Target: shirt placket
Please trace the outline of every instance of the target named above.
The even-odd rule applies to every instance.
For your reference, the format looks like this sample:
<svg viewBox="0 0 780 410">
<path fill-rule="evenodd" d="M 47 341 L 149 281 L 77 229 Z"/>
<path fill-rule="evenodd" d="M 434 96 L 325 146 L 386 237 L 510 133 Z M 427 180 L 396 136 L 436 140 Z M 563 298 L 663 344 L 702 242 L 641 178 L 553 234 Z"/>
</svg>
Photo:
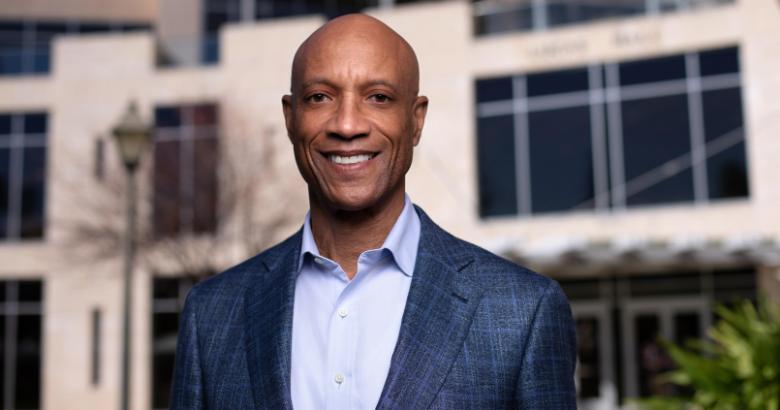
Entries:
<svg viewBox="0 0 780 410">
<path fill-rule="evenodd" d="M 327 366 L 328 372 L 327 409 L 349 409 L 354 389 L 354 364 L 355 348 L 354 344 L 356 327 L 355 314 L 352 309 L 353 305 L 351 298 L 353 283 L 349 283 L 344 272 L 337 267 L 338 274 L 344 280 L 345 286 L 334 304 L 329 320 L 328 333 L 328 361 Z"/>
</svg>

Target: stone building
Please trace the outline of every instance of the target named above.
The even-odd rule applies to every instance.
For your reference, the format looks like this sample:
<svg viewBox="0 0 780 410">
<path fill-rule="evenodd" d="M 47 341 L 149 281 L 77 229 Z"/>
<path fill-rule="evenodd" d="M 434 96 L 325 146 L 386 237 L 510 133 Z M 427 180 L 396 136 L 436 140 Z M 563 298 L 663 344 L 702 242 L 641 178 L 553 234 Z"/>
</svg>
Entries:
<svg viewBox="0 0 780 410">
<path fill-rule="evenodd" d="M 410 197 L 444 227 L 461 237 L 558 279 L 571 300 L 580 342 L 579 392 L 582 409 L 618 409 L 627 398 L 665 392 L 651 378 L 667 366 L 655 343 L 658 336 L 673 340 L 700 336 L 713 321 L 712 305 L 765 293 L 780 300 L 780 145 L 780 75 L 780 4 L 773 0 L 568 0 L 465 1 L 87 0 L 4 0 L 0 5 L 0 380 L 0 409 L 103 409 L 118 406 L 120 384 L 122 179 L 111 131 L 131 100 L 154 127 L 153 146 L 144 159 L 140 177 L 141 250 L 133 276 L 132 409 L 166 408 L 179 311 L 186 292 L 196 277 L 224 268 L 299 228 L 306 209 L 306 191 L 297 174 L 281 116 L 280 96 L 287 92 L 290 64 L 296 46 L 328 17 L 361 9 L 390 24 L 415 47 L 421 63 L 421 91 L 431 99 L 429 114 L 407 185 Z"/>
</svg>

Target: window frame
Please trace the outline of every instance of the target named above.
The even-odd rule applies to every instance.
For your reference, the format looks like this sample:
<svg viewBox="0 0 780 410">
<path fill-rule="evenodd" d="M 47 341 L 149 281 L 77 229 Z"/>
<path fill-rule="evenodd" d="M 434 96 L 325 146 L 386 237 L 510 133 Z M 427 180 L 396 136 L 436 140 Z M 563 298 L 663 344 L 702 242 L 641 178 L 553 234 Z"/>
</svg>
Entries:
<svg viewBox="0 0 780 410">
<path fill-rule="evenodd" d="M 47 223 L 48 173 L 48 129 L 49 115 L 44 111 L 31 111 L 27 112 L 0 112 L 0 116 L 9 116 L 11 125 L 10 134 L 4 134 L 0 141 L 0 149 L 8 151 L 8 164 L 0 164 L 8 167 L 8 178 L 9 182 L 7 204 L 6 223 L 4 236 L 0 237 L 0 242 L 27 241 L 45 240 L 47 229 Z M 23 236 L 23 196 L 25 172 L 25 166 L 24 162 L 26 149 L 42 149 L 44 157 L 42 198 L 43 204 L 40 217 L 41 221 L 41 236 Z M 44 115 L 46 126 L 42 132 L 33 132 L 29 133 L 25 132 L 27 116 Z"/>
<path fill-rule="evenodd" d="M 621 85 L 620 74 L 621 65 L 674 57 L 675 55 L 663 55 L 652 58 L 592 64 L 585 67 L 569 67 L 542 73 L 543 75 L 580 69 L 588 69 L 589 89 L 533 96 L 526 96 L 527 78 L 539 73 L 522 73 L 517 75 L 477 78 L 475 95 L 479 95 L 480 81 L 497 82 L 510 78 L 512 82 L 511 99 L 490 99 L 476 102 L 476 121 L 494 116 L 514 115 L 514 137 L 516 150 L 517 212 L 513 214 L 485 215 L 480 208 L 480 216 L 484 218 L 576 212 L 578 205 L 569 210 L 537 213 L 532 210 L 533 194 L 529 165 L 531 160 L 528 145 L 531 137 L 528 127 L 529 115 L 533 112 L 579 106 L 590 106 L 591 149 L 593 166 L 593 209 L 598 212 L 653 206 L 663 206 L 680 202 L 652 202 L 648 204 L 627 205 L 627 197 L 665 179 L 666 165 L 693 171 L 693 203 L 702 204 L 731 199 L 749 198 L 749 173 L 745 168 L 745 183 L 748 187 L 746 195 L 717 198 L 710 195 L 708 171 L 709 158 L 716 155 L 707 151 L 714 143 L 706 139 L 702 96 L 709 91 L 739 89 L 742 96 L 742 71 L 739 65 L 739 46 L 730 46 L 713 49 L 698 50 L 676 55 L 684 58 L 685 66 L 685 78 Z M 690 149 L 685 155 L 663 163 L 648 172 L 630 180 L 626 180 L 622 109 L 625 102 L 668 96 L 684 96 L 688 110 Z M 700 56 L 712 52 L 732 51 L 736 51 L 736 72 L 701 76 Z M 739 131 L 727 148 L 746 143 L 744 117 L 742 112 L 742 127 L 714 139 L 718 140 L 735 131 Z M 744 152 L 746 165 L 748 161 L 746 146 Z M 744 111 L 744 97 L 740 108 Z"/>
</svg>

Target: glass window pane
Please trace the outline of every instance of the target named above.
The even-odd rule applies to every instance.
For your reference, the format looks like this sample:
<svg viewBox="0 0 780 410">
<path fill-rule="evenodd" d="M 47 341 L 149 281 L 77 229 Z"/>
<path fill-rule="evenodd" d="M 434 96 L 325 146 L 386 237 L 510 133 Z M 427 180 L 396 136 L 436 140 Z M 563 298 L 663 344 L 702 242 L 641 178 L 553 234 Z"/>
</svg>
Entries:
<svg viewBox="0 0 780 410">
<path fill-rule="evenodd" d="M 0 34 L 9 33 L 20 33 L 24 31 L 24 23 L 19 21 L 0 21 Z"/>
<path fill-rule="evenodd" d="M 126 32 L 141 31 L 150 30 L 150 26 L 148 24 L 140 23 L 130 23 L 128 24 L 124 24 L 120 25 L 119 30 L 122 31 Z"/>
<path fill-rule="evenodd" d="M 23 169 L 21 231 L 19 235 L 23 238 L 39 238 L 43 236 L 45 220 L 45 195 L 46 161 L 46 149 L 40 147 L 28 148 L 24 149 Z"/>
<path fill-rule="evenodd" d="M 633 297 L 643 297 L 698 294 L 702 293 L 701 272 L 678 272 L 672 275 L 668 275 L 661 281 L 656 275 L 632 274 L 629 280 L 630 295 Z"/>
<path fill-rule="evenodd" d="M 181 117 L 181 113 L 179 107 L 157 107 L 155 110 L 155 127 L 158 128 L 173 127 L 177 127 L 182 124 Z"/>
<path fill-rule="evenodd" d="M 18 300 L 21 302 L 42 302 L 42 282 L 38 280 L 33 281 L 18 281 Z"/>
<path fill-rule="evenodd" d="M 588 106 L 554 110 L 530 112 L 529 119 L 532 207 L 533 213 L 594 208 L 593 169 L 590 134 L 590 110 Z"/>
<path fill-rule="evenodd" d="M 24 115 L 24 134 L 42 134 L 47 132 L 48 124 L 48 119 L 46 113 L 31 113 Z"/>
<path fill-rule="evenodd" d="M 563 93 L 587 90 L 589 89 L 588 71 L 587 68 L 572 69 L 527 75 L 527 93 L 529 97 L 543 95 Z"/>
<path fill-rule="evenodd" d="M 620 85 L 628 85 L 661 81 L 684 79 L 686 76 L 685 60 L 683 55 L 676 55 L 674 56 L 664 57 L 652 59 L 624 62 L 619 65 Z"/>
<path fill-rule="evenodd" d="M 576 327 L 578 351 L 578 361 L 577 374 L 579 381 L 579 398 L 594 398 L 600 396 L 599 390 L 599 386 L 601 378 L 599 340 L 599 322 L 597 318 L 589 317 L 581 317 L 576 319 Z"/>
<path fill-rule="evenodd" d="M 736 133 L 742 136 L 743 120 L 741 90 L 740 88 L 731 88 L 718 90 L 706 91 L 702 93 L 702 106 L 704 117 L 705 136 L 707 143 L 716 142 Z"/>
<path fill-rule="evenodd" d="M 735 145 L 708 158 L 707 162 L 708 170 L 708 175 L 709 195 L 711 199 L 745 197 L 749 197 L 749 189 L 745 149 L 744 142 L 740 142 Z"/>
<path fill-rule="evenodd" d="M 211 11 L 206 14 L 205 19 L 205 33 L 217 33 L 223 24 L 225 24 L 231 21 L 229 14 L 226 12 Z"/>
<path fill-rule="evenodd" d="M 736 88 L 729 89 L 708 91 L 702 93 L 702 98 L 708 158 L 707 165 L 709 194 L 711 199 L 735 197 L 745 197 L 749 195 L 749 189 L 743 127 L 741 88 Z"/>
<path fill-rule="evenodd" d="M 635 205 L 689 201 L 693 199 L 693 185 L 690 158 L 689 120 L 686 95 L 669 96 L 629 101 L 622 103 L 624 163 L 627 196 L 626 201 L 628 206 Z"/>
<path fill-rule="evenodd" d="M 12 45 L 4 45 L 0 44 L 0 75 L 13 75 L 22 73 L 24 59 L 26 54 L 25 49 L 20 46 Z"/>
<path fill-rule="evenodd" d="M 601 295 L 601 281 L 594 279 L 568 279 L 564 280 L 558 280 L 568 300 L 599 299 Z"/>
<path fill-rule="evenodd" d="M 50 61 L 51 49 L 50 44 L 45 44 L 43 45 L 37 45 L 31 49 L 32 73 L 44 74 L 50 72 Z"/>
<path fill-rule="evenodd" d="M 517 214 L 517 190 L 515 158 L 514 120 L 512 115 L 507 115 L 478 119 L 478 139 L 477 150 L 480 212 L 481 217 Z"/>
<path fill-rule="evenodd" d="M 17 325 L 17 347 L 15 376 L 16 384 L 14 409 L 40 409 L 41 361 L 41 315 L 19 315 Z"/>
<path fill-rule="evenodd" d="M 5 334 L 6 319 L 5 315 L 0 314 L 0 352 L 4 352 L 0 356 L 0 369 L 5 369 L 5 355 L 4 353 L 6 349 Z M 5 392 L 5 388 L 0 388 L 0 403 L 4 403 Z M 0 382 L 2 382 L 2 387 L 5 387 L 5 382 L 4 371 L 0 373 Z M 2 294 L 4 295 L 5 288 L 4 287 L 4 283 L 0 282 L 0 286 L 2 286 Z"/>
<path fill-rule="evenodd" d="M 7 225 L 9 217 L 9 200 L 10 178 L 9 170 L 10 168 L 10 149 L 6 148 L 0 148 L 0 239 L 7 237 Z"/>
<path fill-rule="evenodd" d="M 478 34 L 485 34 L 498 33 L 517 30 L 522 31 L 533 29 L 533 7 L 530 3 L 530 1 L 522 1 L 511 3 L 492 3 L 498 6 L 491 10 L 484 6 L 482 11 L 477 9 L 477 16 L 475 20 L 475 29 Z M 490 6 L 486 1 L 484 4 Z"/>
<path fill-rule="evenodd" d="M 701 76 L 705 76 L 730 73 L 737 73 L 740 71 L 739 64 L 738 47 L 730 47 L 732 48 L 727 48 L 705 51 L 700 53 L 700 70 Z"/>
<path fill-rule="evenodd" d="M 162 237 L 178 234 L 180 225 L 179 211 L 181 206 L 180 189 L 180 141 L 159 141 L 155 143 L 154 152 L 154 226 L 155 236 Z"/>
<path fill-rule="evenodd" d="M 502 77 L 500 78 L 481 79 L 476 81 L 476 94 L 478 103 L 484 102 L 506 100 L 511 100 L 513 96 L 512 81 L 512 77 Z"/>
<path fill-rule="evenodd" d="M 68 23 L 48 22 L 40 22 L 35 25 L 35 31 L 36 39 L 50 38 L 55 35 L 68 32 Z"/>
<path fill-rule="evenodd" d="M 170 395 L 172 384 L 172 378 L 175 360 L 175 352 L 165 352 L 163 353 L 154 353 L 153 359 L 152 402 L 153 409 L 167 409 L 170 405 Z"/>
<path fill-rule="evenodd" d="M 694 312 L 687 312 L 683 313 L 678 313 L 674 315 L 674 342 L 681 345 L 691 339 L 697 339 L 701 336 L 700 321 L 699 313 Z"/>
<path fill-rule="evenodd" d="M 645 0 L 614 0 L 602 2 L 597 2 L 577 0 L 550 0 L 547 4 L 547 8 L 548 25 L 552 27 L 562 25 L 595 20 L 617 16 L 631 15 L 644 13 L 645 9 Z"/>
<path fill-rule="evenodd" d="M 216 171 L 218 158 L 218 144 L 216 138 L 203 138 L 195 140 L 194 183 L 194 197 L 192 201 L 194 216 L 192 228 L 194 232 L 211 232 L 215 230 L 217 221 L 216 209 L 217 205 L 217 175 Z"/>
<path fill-rule="evenodd" d="M 2 142 L 5 138 L 1 137 L 3 135 L 10 135 L 12 132 L 12 116 L 8 114 L 4 115 L 0 115 L 0 140 Z"/>
<path fill-rule="evenodd" d="M 712 276 L 713 282 L 713 288 L 715 299 L 718 303 L 729 303 L 744 299 L 756 300 L 757 280 L 757 274 L 753 267 L 746 268 L 714 271 Z"/>
<path fill-rule="evenodd" d="M 195 105 L 190 108 L 192 125 L 199 127 L 208 126 L 212 126 L 217 124 L 217 113 L 216 106 L 213 104 L 206 103 L 208 104 L 201 104 Z"/>
<path fill-rule="evenodd" d="M 155 278 L 153 284 L 153 296 L 154 300 L 168 299 L 172 299 L 176 300 L 179 296 L 179 278 L 165 278 L 161 277 L 159 278 Z"/>
<path fill-rule="evenodd" d="M 201 50 L 201 62 L 205 64 L 209 64 L 218 62 L 220 53 L 219 42 L 217 35 L 205 35 L 202 37 Z"/>
<path fill-rule="evenodd" d="M 155 340 L 157 340 L 166 336 L 176 335 L 178 330 L 179 312 L 171 312 L 169 313 L 155 313 L 153 319 L 153 333 Z"/>
<path fill-rule="evenodd" d="M 658 316 L 654 314 L 639 315 L 634 319 L 637 347 L 637 361 L 639 369 L 638 379 L 640 396 L 645 397 L 653 395 L 660 395 L 664 396 L 674 392 L 673 387 L 668 383 L 663 383 L 659 380 L 659 376 L 667 371 L 672 370 L 674 366 L 672 361 L 661 345 L 659 340 L 660 334 L 660 321 Z"/>
<path fill-rule="evenodd" d="M 112 26 L 108 24 L 90 23 L 81 23 L 78 27 L 78 32 L 83 33 L 90 33 L 105 32 L 112 31 Z"/>
</svg>

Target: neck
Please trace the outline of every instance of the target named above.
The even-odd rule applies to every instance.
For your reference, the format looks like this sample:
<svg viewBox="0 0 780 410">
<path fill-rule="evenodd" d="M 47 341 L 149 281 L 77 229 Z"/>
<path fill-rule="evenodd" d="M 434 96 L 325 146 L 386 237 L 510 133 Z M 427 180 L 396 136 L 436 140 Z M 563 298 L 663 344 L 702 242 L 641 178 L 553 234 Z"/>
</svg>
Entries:
<svg viewBox="0 0 780 410">
<path fill-rule="evenodd" d="M 311 219 L 311 230 L 319 251 L 324 256 L 338 263 L 351 280 L 357 272 L 357 261 L 360 254 L 366 250 L 379 248 L 384 242 L 403 209 L 404 205 L 404 192 L 401 188 L 400 194 L 392 195 L 388 200 L 382 201 L 369 208 L 357 211 L 346 211 L 324 206 L 310 193 Z"/>
</svg>

